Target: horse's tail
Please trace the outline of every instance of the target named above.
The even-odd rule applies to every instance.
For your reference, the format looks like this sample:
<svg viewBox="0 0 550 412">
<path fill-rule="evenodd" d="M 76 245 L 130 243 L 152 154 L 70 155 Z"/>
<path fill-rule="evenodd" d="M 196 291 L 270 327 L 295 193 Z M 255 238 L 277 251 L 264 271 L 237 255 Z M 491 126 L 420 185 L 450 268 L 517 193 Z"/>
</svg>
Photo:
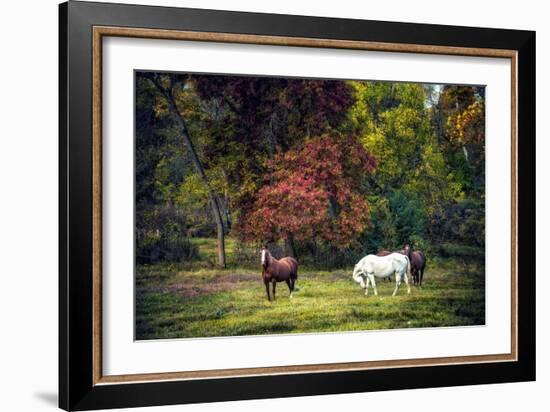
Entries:
<svg viewBox="0 0 550 412">
<path fill-rule="evenodd" d="M 294 258 L 290 258 L 291 261 L 293 265 L 293 269 L 291 273 L 291 278 L 295 280 L 297 280 L 298 276 L 298 263 L 296 259 Z"/>
<path fill-rule="evenodd" d="M 422 259 L 422 269 L 424 269 L 426 265 L 427 260 L 425 254 L 423 252 L 419 251 L 418 253 L 421 255 Z"/>
<path fill-rule="evenodd" d="M 407 262 L 407 273 L 408 279 L 412 279 L 411 274 L 411 263 L 409 258 L 405 255 L 404 256 Z"/>
</svg>

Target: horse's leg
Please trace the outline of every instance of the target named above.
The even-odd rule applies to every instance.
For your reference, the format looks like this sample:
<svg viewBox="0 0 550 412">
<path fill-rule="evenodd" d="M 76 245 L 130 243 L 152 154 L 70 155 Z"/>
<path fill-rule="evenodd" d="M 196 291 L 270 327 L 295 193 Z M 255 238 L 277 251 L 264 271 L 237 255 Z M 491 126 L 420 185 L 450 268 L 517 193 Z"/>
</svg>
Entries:
<svg viewBox="0 0 550 412">
<path fill-rule="evenodd" d="M 367 274 L 365 277 L 365 296 L 368 296 L 368 291 L 370 280 Z"/>
<path fill-rule="evenodd" d="M 375 280 L 375 276 L 372 274 L 370 274 L 368 275 L 371 283 L 373 287 L 375 296 L 378 296 L 378 294 Z"/>
<path fill-rule="evenodd" d="M 424 268 L 421 268 L 420 271 L 419 286 L 422 287 L 422 283 L 423 279 Z"/>
<path fill-rule="evenodd" d="M 277 283 L 274 279 L 273 282 L 273 298 L 274 302 L 276 298 L 276 285 Z"/>
<path fill-rule="evenodd" d="M 407 287 L 407 293 L 409 294 L 411 293 L 411 289 L 409 281 L 409 278 L 406 271 L 404 273 L 404 280 Z"/>
<path fill-rule="evenodd" d="M 265 286 L 266 290 L 266 294 L 267 294 L 268 301 L 271 301 L 270 290 L 269 286 L 270 282 L 268 281 L 264 281 Z"/>
<path fill-rule="evenodd" d="M 392 295 L 393 297 L 397 295 L 396 294 L 400 286 L 401 280 L 401 276 L 397 271 L 395 274 L 396 286 Z"/>
<path fill-rule="evenodd" d="M 289 278 L 290 279 L 286 279 L 286 281 L 285 281 L 289 289 L 289 298 L 291 299 L 293 297 L 292 292 L 293 291 L 292 288 L 292 283 L 291 285 L 292 280 Z"/>
<path fill-rule="evenodd" d="M 291 279 L 291 283 L 293 292 L 295 291 L 299 291 L 300 289 L 295 286 L 296 280 L 297 279 Z"/>
</svg>

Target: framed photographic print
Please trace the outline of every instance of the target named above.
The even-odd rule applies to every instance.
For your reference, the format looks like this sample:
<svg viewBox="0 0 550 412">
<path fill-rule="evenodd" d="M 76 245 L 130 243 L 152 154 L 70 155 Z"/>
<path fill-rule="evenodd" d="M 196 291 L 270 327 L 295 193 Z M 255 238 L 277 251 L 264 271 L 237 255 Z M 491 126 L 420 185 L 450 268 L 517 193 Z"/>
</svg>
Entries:
<svg viewBox="0 0 550 412">
<path fill-rule="evenodd" d="M 96 3 L 72 2 L 60 4 L 60 408 L 79 410 L 535 380 L 535 32 L 523 31 Z"/>
</svg>

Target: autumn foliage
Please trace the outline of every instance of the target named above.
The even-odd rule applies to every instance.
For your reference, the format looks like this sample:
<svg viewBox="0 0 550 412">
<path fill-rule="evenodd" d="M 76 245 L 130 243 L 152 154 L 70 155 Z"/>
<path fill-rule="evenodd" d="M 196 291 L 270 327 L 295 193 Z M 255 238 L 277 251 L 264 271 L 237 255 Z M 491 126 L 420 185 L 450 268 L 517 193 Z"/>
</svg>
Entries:
<svg viewBox="0 0 550 412">
<path fill-rule="evenodd" d="M 476 100 L 462 111 L 458 111 L 447 118 L 446 130 L 452 142 L 456 144 L 475 143 L 479 143 L 483 142 L 485 136 L 484 129 L 484 116 L 485 110 L 483 101 Z"/>
<path fill-rule="evenodd" d="M 256 254 L 246 254 L 261 242 L 273 242 L 295 256 L 329 265 L 349 263 L 368 253 L 383 249 L 392 250 L 412 240 L 419 248 L 433 244 L 454 243 L 476 248 L 484 247 L 485 185 L 485 90 L 482 86 L 440 85 L 371 81 L 286 78 L 282 77 L 139 72 L 136 76 L 136 204 L 137 257 L 143 262 L 154 262 L 167 255 L 166 250 L 183 250 L 172 260 L 203 258 L 185 249 L 179 238 L 217 238 L 218 264 L 224 266 L 225 238 L 239 245 L 239 258 L 256 259 Z"/>
<path fill-rule="evenodd" d="M 373 172 L 375 165 L 374 158 L 367 153 L 357 139 L 338 135 L 334 136 L 325 135 L 310 139 L 296 148 L 280 154 L 267 163 L 270 170 L 265 177 L 266 183 L 259 192 L 255 201 L 248 210 L 241 216 L 239 229 L 242 236 L 248 240 L 271 240 L 286 239 L 290 236 L 297 240 L 320 239 L 333 242 L 342 247 L 348 246 L 366 227 L 369 221 L 369 213 L 368 204 L 361 190 L 361 183 L 365 176 Z"/>
</svg>

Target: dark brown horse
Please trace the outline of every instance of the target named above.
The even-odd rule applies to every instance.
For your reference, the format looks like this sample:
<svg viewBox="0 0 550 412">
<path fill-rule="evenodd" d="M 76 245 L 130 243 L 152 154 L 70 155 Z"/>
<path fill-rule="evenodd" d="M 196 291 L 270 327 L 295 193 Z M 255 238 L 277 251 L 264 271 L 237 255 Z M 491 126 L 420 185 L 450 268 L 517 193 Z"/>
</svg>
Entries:
<svg viewBox="0 0 550 412">
<path fill-rule="evenodd" d="M 426 264 L 426 257 L 422 251 L 413 251 L 411 244 L 405 244 L 403 252 L 409 259 L 411 264 L 411 273 L 413 280 L 413 284 L 421 287 L 422 285 L 423 277 Z"/>
<path fill-rule="evenodd" d="M 269 284 L 273 284 L 273 300 L 275 300 L 276 286 L 277 282 L 285 281 L 289 289 L 290 295 L 289 297 L 292 298 L 293 291 L 295 290 L 295 281 L 297 280 L 298 272 L 298 264 L 295 258 L 289 257 L 285 257 L 279 260 L 275 259 L 268 250 L 267 246 L 263 246 L 261 252 L 262 277 L 265 285 L 268 300 L 271 301 L 270 290 Z"/>
</svg>

